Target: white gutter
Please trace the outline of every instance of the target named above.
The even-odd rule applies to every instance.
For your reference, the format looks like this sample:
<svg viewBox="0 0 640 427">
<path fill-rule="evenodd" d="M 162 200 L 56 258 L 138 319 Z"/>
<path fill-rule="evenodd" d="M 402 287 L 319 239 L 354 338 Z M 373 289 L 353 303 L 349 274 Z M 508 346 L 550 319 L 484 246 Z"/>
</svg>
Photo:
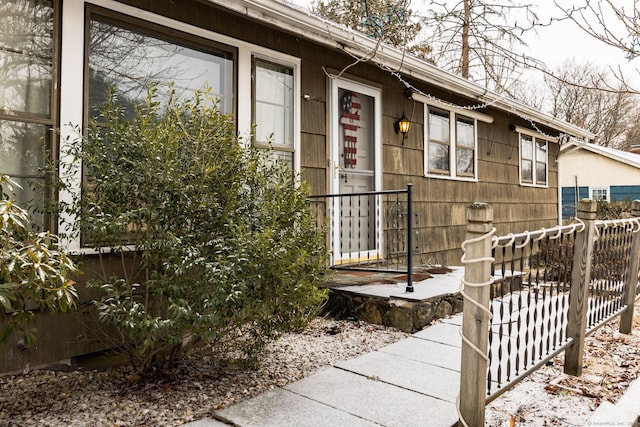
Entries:
<svg viewBox="0 0 640 427">
<path fill-rule="evenodd" d="M 391 70 L 400 72 L 404 75 L 439 86 L 469 98 L 475 99 L 481 104 L 486 104 L 578 138 L 589 140 L 596 138 L 593 133 L 572 124 L 556 119 L 518 101 L 503 96 L 484 87 L 441 69 L 429 63 L 391 46 L 377 43 L 377 41 L 344 26 L 318 17 L 292 4 L 274 0 L 207 0 L 208 2 L 236 12 L 248 17 L 276 27 L 282 30 L 308 39 L 329 47 L 342 50 L 360 57 L 367 57 L 375 51 L 375 55 L 370 59 Z"/>
</svg>

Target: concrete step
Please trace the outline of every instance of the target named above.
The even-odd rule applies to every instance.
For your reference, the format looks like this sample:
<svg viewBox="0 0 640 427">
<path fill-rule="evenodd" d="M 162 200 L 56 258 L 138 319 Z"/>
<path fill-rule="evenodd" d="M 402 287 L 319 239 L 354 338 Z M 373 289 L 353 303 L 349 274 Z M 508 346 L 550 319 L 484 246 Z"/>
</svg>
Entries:
<svg viewBox="0 0 640 427">
<path fill-rule="evenodd" d="M 615 404 L 605 401 L 597 408 L 589 419 L 587 425 L 595 426 L 602 425 L 611 425 L 637 427 L 640 426 L 640 378 L 632 382 L 618 402 Z"/>
<path fill-rule="evenodd" d="M 591 426 L 622 426 L 629 427 L 636 426 L 638 415 L 633 412 L 617 406 L 605 400 L 594 412 L 589 419 L 586 425 Z"/>
</svg>

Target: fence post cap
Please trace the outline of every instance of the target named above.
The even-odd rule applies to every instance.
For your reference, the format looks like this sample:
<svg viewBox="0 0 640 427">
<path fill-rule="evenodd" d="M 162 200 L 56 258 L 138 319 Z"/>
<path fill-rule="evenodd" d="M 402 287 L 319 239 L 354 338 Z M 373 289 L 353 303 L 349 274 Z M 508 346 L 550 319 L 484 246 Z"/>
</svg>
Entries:
<svg viewBox="0 0 640 427">
<path fill-rule="evenodd" d="M 480 203 L 476 202 L 468 206 L 467 211 L 467 220 L 470 222 L 483 222 L 481 223 L 491 222 L 493 219 L 493 210 L 491 206 L 487 203 Z"/>
<path fill-rule="evenodd" d="M 597 202 L 593 200 L 589 199 L 583 199 L 578 202 L 577 209 L 577 217 L 584 219 L 595 219 L 597 211 Z"/>
</svg>

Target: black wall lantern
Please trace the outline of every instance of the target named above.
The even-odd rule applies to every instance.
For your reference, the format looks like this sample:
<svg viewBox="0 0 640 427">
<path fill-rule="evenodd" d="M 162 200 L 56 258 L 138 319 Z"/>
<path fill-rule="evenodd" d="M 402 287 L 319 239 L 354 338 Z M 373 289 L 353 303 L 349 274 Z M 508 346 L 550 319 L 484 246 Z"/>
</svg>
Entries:
<svg viewBox="0 0 640 427">
<path fill-rule="evenodd" d="M 394 127 L 396 134 L 401 133 L 402 133 L 403 139 L 404 139 L 409 131 L 411 123 L 407 117 L 405 115 L 403 111 L 401 118 L 395 122 Z"/>
</svg>

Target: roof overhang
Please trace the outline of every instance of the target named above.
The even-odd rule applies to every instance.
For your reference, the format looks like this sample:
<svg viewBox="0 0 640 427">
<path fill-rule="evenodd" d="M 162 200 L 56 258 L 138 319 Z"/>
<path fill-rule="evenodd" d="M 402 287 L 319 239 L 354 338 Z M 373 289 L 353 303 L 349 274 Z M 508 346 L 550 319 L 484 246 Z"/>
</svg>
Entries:
<svg viewBox="0 0 640 427">
<path fill-rule="evenodd" d="M 640 155 L 599 145 L 592 143 L 578 143 L 574 141 L 561 147 L 560 158 L 565 157 L 570 154 L 580 150 L 584 150 L 613 160 L 640 169 Z"/>
<path fill-rule="evenodd" d="M 378 64 L 392 72 L 399 72 L 406 76 L 441 87 L 471 99 L 480 104 L 485 104 L 556 130 L 561 133 L 585 140 L 593 140 L 596 136 L 587 130 L 545 114 L 519 101 L 506 97 L 437 67 L 399 49 L 386 45 L 344 26 L 311 14 L 311 13 L 290 3 L 274 0 L 205 0 L 210 3 L 271 25 L 285 31 L 329 47 L 345 51 L 359 57 L 368 57 L 375 53 L 369 60 Z"/>
</svg>

